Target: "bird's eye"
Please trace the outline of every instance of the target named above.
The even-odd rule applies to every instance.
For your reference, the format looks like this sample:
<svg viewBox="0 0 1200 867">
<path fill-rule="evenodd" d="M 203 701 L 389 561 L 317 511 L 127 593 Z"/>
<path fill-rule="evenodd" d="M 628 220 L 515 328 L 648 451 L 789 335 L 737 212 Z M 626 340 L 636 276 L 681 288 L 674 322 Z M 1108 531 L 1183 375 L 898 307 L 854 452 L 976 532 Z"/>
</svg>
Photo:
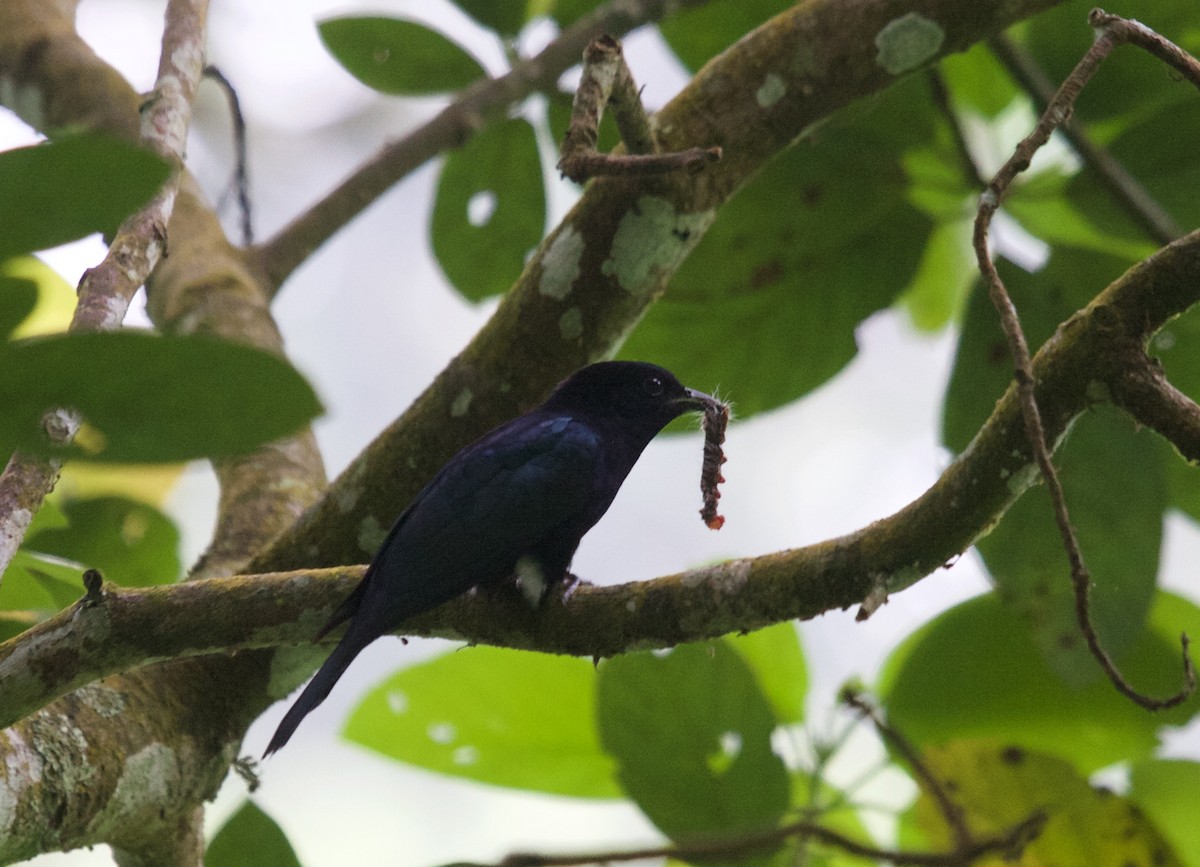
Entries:
<svg viewBox="0 0 1200 867">
<path fill-rule="evenodd" d="M 664 385 L 662 379 L 657 376 L 650 376 L 644 382 L 644 389 L 647 394 L 653 397 L 658 397 L 664 392 Z"/>
</svg>

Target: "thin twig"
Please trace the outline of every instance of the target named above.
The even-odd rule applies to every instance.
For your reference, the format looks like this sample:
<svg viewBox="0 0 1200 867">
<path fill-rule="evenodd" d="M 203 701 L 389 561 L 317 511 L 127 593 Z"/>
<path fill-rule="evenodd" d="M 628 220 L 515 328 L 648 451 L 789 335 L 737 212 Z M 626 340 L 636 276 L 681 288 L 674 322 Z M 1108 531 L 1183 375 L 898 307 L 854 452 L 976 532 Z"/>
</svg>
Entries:
<svg viewBox="0 0 1200 867">
<path fill-rule="evenodd" d="M 1159 244 L 1169 243 L 1184 234 L 1177 223 L 1140 182 L 1107 149 L 1093 141 L 1085 125 L 1078 118 L 1070 117 L 1062 124 L 1061 131 L 1083 162 L 1094 171 L 1101 184 L 1149 237 Z M 1005 35 L 1001 34 L 990 38 L 986 43 L 1008 72 L 1031 97 L 1038 111 L 1045 111 L 1054 94 L 1053 84 L 1030 53 Z"/>
<path fill-rule="evenodd" d="M 710 163 L 721 159 L 721 148 L 691 148 L 669 154 L 659 154 L 654 132 L 619 42 L 611 36 L 602 36 L 589 44 L 583 53 L 583 72 L 571 109 L 571 120 L 559 151 L 558 171 L 578 184 L 602 174 L 660 174 L 666 172 L 700 172 Z M 606 107 L 611 107 L 627 154 L 601 154 L 595 147 L 600 135 L 600 119 Z"/>
<path fill-rule="evenodd" d="M 485 78 L 471 86 L 430 121 L 399 140 L 388 145 L 362 165 L 333 190 L 254 251 L 263 276 L 275 291 L 298 266 L 339 230 L 405 176 L 444 150 L 461 146 L 494 119 L 503 117 L 508 106 L 538 91 L 553 87 L 562 73 L 577 63 L 585 47 L 594 39 L 606 33 L 620 35 L 672 12 L 703 5 L 708 0 L 612 0 L 567 28 L 537 55 L 513 66 L 507 74 L 494 79 Z"/>
<path fill-rule="evenodd" d="M 239 209 L 242 247 L 250 247 L 253 243 L 252 207 L 249 195 L 247 140 L 246 124 L 237 93 L 229 79 L 215 66 L 209 65 L 204 68 L 204 76 L 215 82 L 225 95 L 229 108 L 233 132 L 235 166 L 234 170 L 233 187 Z"/>
<path fill-rule="evenodd" d="M 721 149 L 695 147 L 673 153 L 657 153 L 657 146 L 648 117 L 618 41 L 607 35 L 592 41 L 583 53 L 583 73 L 574 98 L 571 121 L 560 149 L 561 157 L 557 167 L 563 175 L 578 183 L 598 175 L 647 175 L 683 170 L 695 173 L 721 158 Z M 605 154 L 597 152 L 598 130 L 603 111 L 608 106 L 612 107 L 617 126 L 628 154 Z"/>
<path fill-rule="evenodd" d="M 981 190 L 987 187 L 987 181 L 973 155 L 959 117 L 953 106 L 951 95 L 945 80 L 939 68 L 930 68 L 927 73 L 927 79 L 934 104 L 947 122 L 951 132 L 959 162 L 968 181 L 973 188 Z"/>
<path fill-rule="evenodd" d="M 1157 710 L 1171 708 L 1185 701 L 1196 689 L 1196 676 L 1188 651 L 1188 637 L 1182 635 L 1184 686 L 1176 693 L 1161 699 L 1139 693 L 1123 676 L 1099 640 L 1090 615 L 1091 580 L 1069 514 L 1061 483 L 1051 459 L 1035 394 L 1036 388 L 1028 346 L 1014 305 L 995 266 L 988 247 L 988 229 L 1004 195 L 1015 177 L 1028 167 L 1034 155 L 1070 115 L 1079 93 L 1116 46 L 1128 42 L 1140 46 L 1171 65 L 1200 88 L 1200 63 L 1139 23 L 1122 19 L 1097 9 L 1088 18 L 1097 34 L 1093 44 L 1049 102 L 1036 127 L 1018 146 L 981 196 L 974 232 L 974 243 L 978 264 L 996 309 L 1012 355 L 1027 440 L 1051 497 L 1055 518 L 1068 556 L 1074 590 L 1076 616 L 1090 651 L 1118 691 L 1146 709 Z"/>
<path fill-rule="evenodd" d="M 79 285 L 77 305 L 68 329 L 70 333 L 113 331 L 121 325 L 133 296 L 155 267 L 166 246 L 166 227 L 173 209 L 195 92 L 201 75 L 208 0 L 171 0 L 167 9 L 156 87 L 141 108 L 141 136 L 144 143 L 173 166 L 171 175 L 152 199 L 120 226 L 102 262 L 85 273 Z M 7 568 L 42 502 L 57 481 L 62 461 L 16 452 L 0 476 L 0 576 Z M 47 416 L 53 423 L 44 425 L 53 442 L 63 446 L 72 440 L 81 422 L 77 413 L 57 410 Z"/>
<path fill-rule="evenodd" d="M 862 843 L 812 821 L 801 820 L 770 830 L 724 839 L 628 850 L 558 855 L 531 853 L 514 853 L 500 861 L 495 867 L 579 867 L 591 864 L 607 864 L 661 858 L 682 862 L 726 861 L 771 851 L 793 837 L 804 837 L 838 849 L 848 854 L 884 863 L 914 867 L 962 867 L 989 853 L 1006 857 L 1019 852 L 1040 834 L 1045 822 L 1044 814 L 1035 813 L 1003 833 L 972 841 L 968 846 L 945 853 L 920 852 L 884 849 Z"/>
<path fill-rule="evenodd" d="M 878 710 L 853 685 L 848 685 L 840 692 L 840 700 L 872 723 L 881 738 L 892 746 L 910 766 L 913 772 L 936 803 L 939 810 L 952 832 L 956 849 L 963 852 L 972 844 L 973 839 L 962 809 L 950 796 L 943 784 L 925 763 L 916 749 L 906 737 L 886 721 Z"/>
</svg>

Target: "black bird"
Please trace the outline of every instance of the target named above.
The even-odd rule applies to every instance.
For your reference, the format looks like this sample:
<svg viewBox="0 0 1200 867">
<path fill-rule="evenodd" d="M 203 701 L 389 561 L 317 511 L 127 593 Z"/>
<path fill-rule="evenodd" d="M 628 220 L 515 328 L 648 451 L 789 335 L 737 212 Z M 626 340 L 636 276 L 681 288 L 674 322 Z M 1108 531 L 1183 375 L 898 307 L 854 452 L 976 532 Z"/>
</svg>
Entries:
<svg viewBox="0 0 1200 867">
<path fill-rule="evenodd" d="M 665 368 L 642 362 L 602 362 L 583 368 L 561 383 L 541 406 L 498 427 L 459 452 L 432 479 L 397 520 L 358 585 L 314 639 L 318 640 L 347 619 L 348 631 L 281 721 L 263 757 L 285 745 L 303 718 L 323 701 L 347 667 L 367 645 L 396 628 L 402 621 L 457 597 L 475 586 L 496 586 L 514 578 L 531 603 L 538 603 L 552 584 L 563 581 L 582 536 L 602 517 L 645 447 L 671 420 L 687 412 L 702 410 L 714 400 L 708 395 L 686 388 Z"/>
</svg>

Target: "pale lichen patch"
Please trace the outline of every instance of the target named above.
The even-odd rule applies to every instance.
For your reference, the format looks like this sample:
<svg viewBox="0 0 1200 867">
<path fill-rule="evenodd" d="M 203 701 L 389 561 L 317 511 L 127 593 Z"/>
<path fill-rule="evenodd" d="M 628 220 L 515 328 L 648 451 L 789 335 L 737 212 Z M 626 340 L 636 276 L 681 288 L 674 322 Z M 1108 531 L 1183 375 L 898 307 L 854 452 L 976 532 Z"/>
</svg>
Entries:
<svg viewBox="0 0 1200 867">
<path fill-rule="evenodd" d="M 389 530 L 381 524 L 375 516 L 369 514 L 361 522 L 357 538 L 360 549 L 369 555 L 373 555 L 382 544 Z"/>
<path fill-rule="evenodd" d="M 775 73 L 770 73 L 765 76 L 763 83 L 755 93 L 757 104 L 762 108 L 768 108 L 776 103 L 786 94 L 787 88 L 784 79 Z"/>
<path fill-rule="evenodd" d="M 90 824 L 92 830 L 111 827 L 127 816 L 154 810 L 167 801 L 172 791 L 178 787 L 181 776 L 180 765 L 174 749 L 162 743 L 152 742 L 128 758 L 115 787 L 103 811 L 97 814 Z"/>
<path fill-rule="evenodd" d="M 465 416 L 469 409 L 474 396 L 472 389 L 464 387 L 455 398 L 451 407 L 451 417 L 458 418 Z"/>
<path fill-rule="evenodd" d="M 692 213 L 678 213 L 670 202 L 660 197 L 643 195 L 621 219 L 613 240 L 610 255 L 601 265 L 601 272 L 607 276 L 613 276 L 624 290 L 634 295 L 642 295 L 654 289 L 661 279 L 671 275 L 698 241 L 715 216 L 713 209 Z"/>
<path fill-rule="evenodd" d="M 568 224 L 552 241 L 542 259 L 542 270 L 538 285 L 539 293 L 558 300 L 563 300 L 569 296 L 572 291 L 574 283 L 581 274 L 581 259 L 584 248 L 584 237 Z"/>
<path fill-rule="evenodd" d="M 563 313 L 559 320 L 559 325 L 560 333 L 564 340 L 571 341 L 575 340 L 582 336 L 584 330 L 582 312 L 579 307 L 572 307 Z"/>
<path fill-rule="evenodd" d="M 876 34 L 875 41 L 878 50 L 876 62 L 888 72 L 894 75 L 900 75 L 919 67 L 937 55 L 945 39 L 945 33 L 942 27 L 932 20 L 916 12 L 910 12 L 891 21 Z"/>
<path fill-rule="evenodd" d="M 98 682 L 87 685 L 77 690 L 76 694 L 82 702 L 100 716 L 106 718 L 111 718 L 117 716 L 125 710 L 125 698 L 119 691 Z"/>
</svg>

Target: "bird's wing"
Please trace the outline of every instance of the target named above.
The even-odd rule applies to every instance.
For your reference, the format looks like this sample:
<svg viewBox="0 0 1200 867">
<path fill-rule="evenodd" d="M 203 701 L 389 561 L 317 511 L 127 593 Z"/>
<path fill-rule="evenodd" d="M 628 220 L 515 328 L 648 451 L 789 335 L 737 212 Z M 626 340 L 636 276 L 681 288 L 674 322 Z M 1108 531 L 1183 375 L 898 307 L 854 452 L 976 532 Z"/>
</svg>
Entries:
<svg viewBox="0 0 1200 867">
<path fill-rule="evenodd" d="M 567 416 L 534 413 L 512 420 L 465 449 L 447 463 L 400 518 L 369 568 L 363 591 L 387 600 L 380 614 L 393 623 L 447 601 L 477 584 L 499 581 L 511 574 L 517 558 L 561 536 L 572 552 L 580 536 L 601 516 L 613 498 L 601 476 L 603 443 L 596 430 Z"/>
</svg>

